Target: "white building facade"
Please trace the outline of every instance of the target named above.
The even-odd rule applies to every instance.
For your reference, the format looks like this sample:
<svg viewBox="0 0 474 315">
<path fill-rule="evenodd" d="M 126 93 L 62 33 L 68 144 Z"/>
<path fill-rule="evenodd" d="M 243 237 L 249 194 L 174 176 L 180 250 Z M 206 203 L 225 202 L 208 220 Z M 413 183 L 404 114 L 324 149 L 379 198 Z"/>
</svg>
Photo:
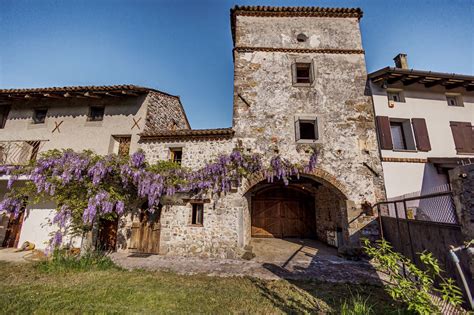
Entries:
<svg viewBox="0 0 474 315">
<path fill-rule="evenodd" d="M 408 69 L 406 54 L 400 54 L 395 59 L 396 68 L 386 67 L 368 75 L 377 119 L 378 134 L 387 198 L 399 198 L 407 195 L 428 194 L 449 190 L 448 169 L 474 161 L 474 76 L 469 76 Z"/>
</svg>

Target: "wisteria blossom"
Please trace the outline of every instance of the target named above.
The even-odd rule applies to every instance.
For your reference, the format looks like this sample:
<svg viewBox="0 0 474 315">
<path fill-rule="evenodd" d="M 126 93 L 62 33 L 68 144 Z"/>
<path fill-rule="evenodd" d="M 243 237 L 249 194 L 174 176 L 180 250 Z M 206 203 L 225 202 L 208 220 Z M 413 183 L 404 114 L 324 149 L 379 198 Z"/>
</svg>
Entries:
<svg viewBox="0 0 474 315">
<path fill-rule="evenodd" d="M 164 196 L 170 196 L 180 193 L 207 194 L 224 194 L 229 192 L 232 188 L 241 184 L 243 179 L 254 174 L 263 174 L 269 182 L 281 180 L 288 185 L 290 178 L 299 178 L 300 174 L 312 172 L 317 164 L 317 153 L 312 153 L 306 166 L 294 164 L 279 156 L 272 157 L 266 166 L 260 154 L 245 154 L 235 149 L 231 154 L 219 156 L 217 160 L 197 170 L 189 170 L 169 162 L 163 161 L 161 166 L 147 164 L 143 151 L 135 152 L 129 159 L 115 155 L 99 156 L 87 151 L 79 153 L 71 150 L 61 151 L 54 150 L 47 153 L 31 165 L 23 167 L 0 167 L 0 174 L 9 175 L 8 187 L 10 191 L 0 203 L 0 210 L 19 216 L 23 208 L 25 198 L 33 195 L 52 200 L 59 205 L 52 223 L 58 226 L 58 231 L 53 235 L 51 246 L 59 246 L 70 223 L 89 228 L 100 218 L 107 215 L 122 216 L 137 206 L 137 202 L 147 201 L 149 212 L 153 211 Z M 28 179 L 28 184 L 18 188 L 12 184 L 21 176 Z"/>
</svg>

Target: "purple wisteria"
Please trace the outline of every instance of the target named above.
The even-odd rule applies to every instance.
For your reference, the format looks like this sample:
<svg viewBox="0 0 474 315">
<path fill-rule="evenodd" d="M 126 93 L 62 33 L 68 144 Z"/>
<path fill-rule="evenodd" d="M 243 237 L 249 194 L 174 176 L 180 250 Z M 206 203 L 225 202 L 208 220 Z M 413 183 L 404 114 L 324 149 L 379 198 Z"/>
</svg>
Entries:
<svg viewBox="0 0 474 315">
<path fill-rule="evenodd" d="M 270 182 L 282 179 L 286 185 L 292 177 L 299 178 L 300 174 L 312 172 L 316 166 L 317 157 L 314 152 L 306 165 L 300 166 L 278 156 L 272 157 L 266 168 L 260 154 L 244 154 L 236 149 L 229 155 L 222 155 L 213 163 L 206 164 L 203 168 L 194 171 L 175 166 L 169 167 L 157 167 L 146 162 L 144 153 L 140 151 L 127 158 L 116 155 L 98 156 L 90 152 L 59 151 L 55 150 L 47 153 L 32 165 L 25 167 L 1 167 L 0 173 L 8 175 L 10 192 L 0 203 L 0 210 L 19 215 L 23 208 L 24 197 L 34 195 L 54 201 L 59 205 L 53 223 L 59 227 L 59 231 L 54 234 L 51 243 L 55 245 L 61 244 L 64 231 L 70 222 L 90 227 L 97 219 L 106 215 L 123 216 L 140 202 L 146 201 L 150 212 L 160 203 L 161 198 L 179 193 L 205 194 L 210 193 L 217 194 L 228 193 L 232 188 L 240 186 L 243 179 L 254 174 L 263 174 Z M 12 185 L 21 176 L 29 180 L 28 185 L 20 189 Z M 170 162 L 162 162 L 164 166 Z"/>
</svg>

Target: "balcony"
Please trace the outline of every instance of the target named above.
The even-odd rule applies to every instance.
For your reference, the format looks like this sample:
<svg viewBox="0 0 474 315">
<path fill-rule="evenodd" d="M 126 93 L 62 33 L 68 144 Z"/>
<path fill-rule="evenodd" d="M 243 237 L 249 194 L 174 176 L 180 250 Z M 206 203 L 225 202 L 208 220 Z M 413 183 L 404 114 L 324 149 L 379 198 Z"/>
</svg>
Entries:
<svg viewBox="0 0 474 315">
<path fill-rule="evenodd" d="M 32 161 L 36 160 L 38 153 L 46 141 L 42 140 L 33 140 L 31 141 L 0 141 L 0 165 L 25 165 Z"/>
</svg>

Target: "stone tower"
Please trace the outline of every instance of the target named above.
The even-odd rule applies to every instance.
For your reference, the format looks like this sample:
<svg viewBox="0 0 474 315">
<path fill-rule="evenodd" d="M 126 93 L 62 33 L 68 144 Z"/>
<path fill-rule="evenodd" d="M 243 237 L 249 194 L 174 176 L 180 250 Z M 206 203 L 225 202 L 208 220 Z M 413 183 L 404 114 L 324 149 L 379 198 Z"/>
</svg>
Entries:
<svg viewBox="0 0 474 315">
<path fill-rule="evenodd" d="M 316 206 L 327 211 L 318 218 L 318 238 L 326 238 L 329 243 L 337 241 L 330 239 L 339 233 L 339 246 L 357 243 L 361 229 L 370 229 L 368 223 L 374 219 L 361 213 L 363 209 L 383 198 L 382 168 L 377 143 L 373 108 L 370 96 L 366 91 L 367 76 L 359 24 L 362 14 L 360 9 L 342 8 L 237 6 L 231 10 L 232 33 L 234 45 L 234 92 L 233 127 L 236 139 L 247 151 L 260 152 L 269 157 L 276 152 L 294 162 L 307 160 L 308 153 L 313 147 L 319 154 L 317 170 L 310 177 L 321 185 L 313 185 Z M 332 202 L 336 195 L 344 202 Z M 324 225 L 325 220 L 338 222 Z M 363 231 L 368 235 L 372 231 Z M 334 195 L 327 195 L 331 191 Z"/>
</svg>

